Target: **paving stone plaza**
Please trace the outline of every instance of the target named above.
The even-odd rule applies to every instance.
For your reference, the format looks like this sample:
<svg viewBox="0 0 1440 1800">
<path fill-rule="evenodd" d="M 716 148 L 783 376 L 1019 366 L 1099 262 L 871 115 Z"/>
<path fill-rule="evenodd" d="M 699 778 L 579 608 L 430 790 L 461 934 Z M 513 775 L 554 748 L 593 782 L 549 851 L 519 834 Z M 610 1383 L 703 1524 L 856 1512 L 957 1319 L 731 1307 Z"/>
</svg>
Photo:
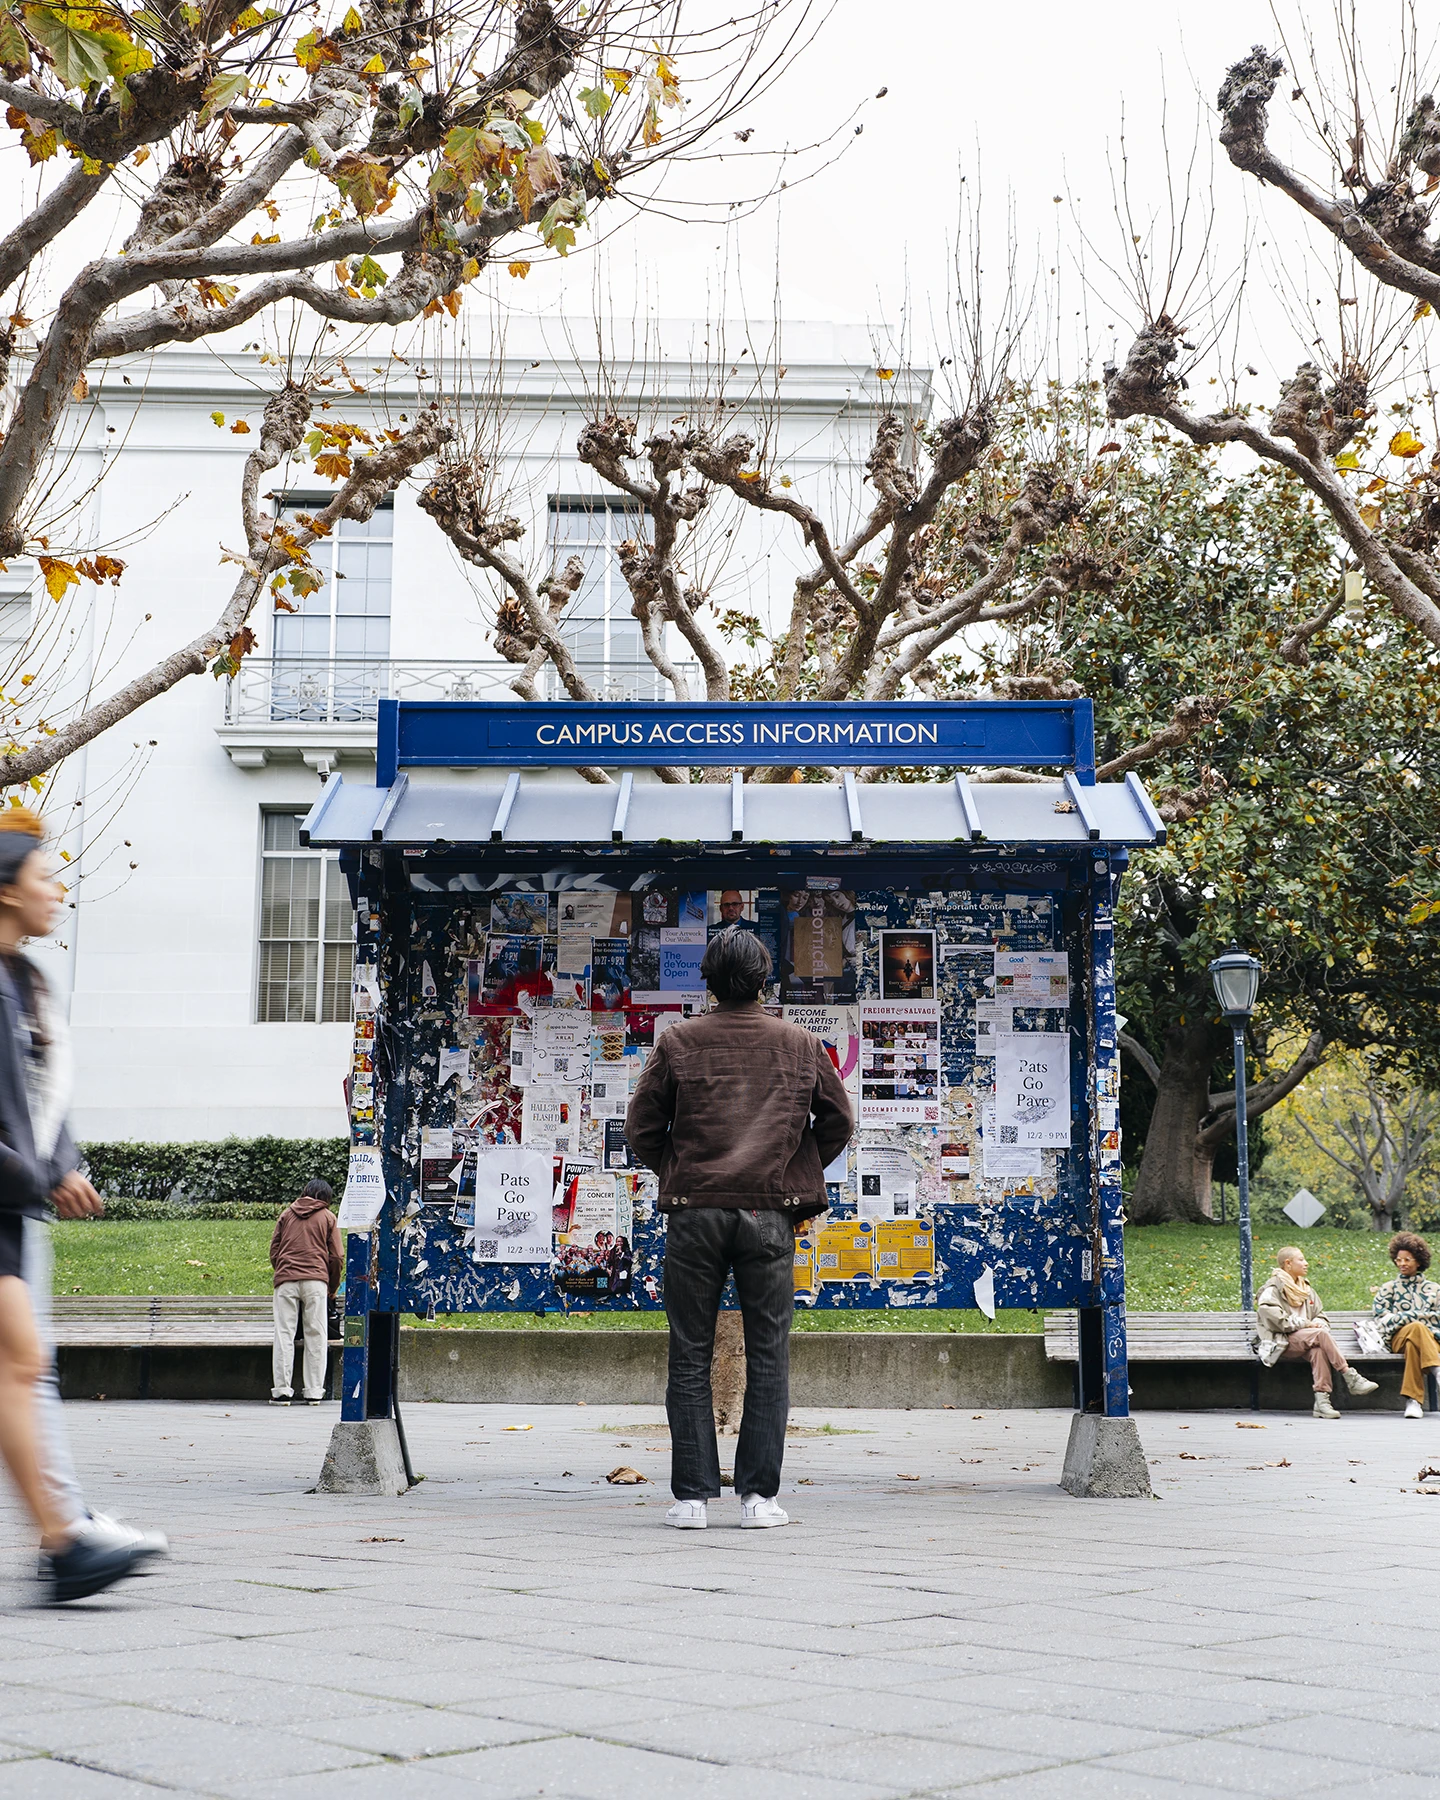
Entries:
<svg viewBox="0 0 1440 1800">
<path fill-rule="evenodd" d="M 1063 1411 L 797 1413 L 781 1497 L 797 1522 L 788 1530 L 742 1533 L 728 1493 L 704 1535 L 662 1529 L 668 1451 L 660 1412 L 643 1408 L 415 1406 L 406 1420 L 422 1485 L 398 1501 L 312 1495 L 335 1408 L 79 1403 L 68 1409 L 94 1503 L 171 1530 L 175 1554 L 157 1575 L 60 1612 L 35 1609 L 21 1556 L 8 1558 L 0 1636 L 0 1791 L 10 1800 L 133 1800 L 160 1792 L 285 1800 L 570 1796 L 578 1800 L 845 1800 L 952 1793 L 1017 1800 L 1033 1796 L 1434 1795 L 1440 1748 L 1430 1624 L 1436 1615 L 1435 1533 L 1440 1520 L 1418 1471 L 1440 1455 L 1440 1418 L 1141 1414 L 1157 1497 L 1154 1501 L 1075 1501 L 1057 1487 L 1069 1418 Z M 640 1487 L 604 1483 L 622 1463 L 652 1478 Z M 5 1542 L 27 1537 L 6 1495 Z"/>
</svg>

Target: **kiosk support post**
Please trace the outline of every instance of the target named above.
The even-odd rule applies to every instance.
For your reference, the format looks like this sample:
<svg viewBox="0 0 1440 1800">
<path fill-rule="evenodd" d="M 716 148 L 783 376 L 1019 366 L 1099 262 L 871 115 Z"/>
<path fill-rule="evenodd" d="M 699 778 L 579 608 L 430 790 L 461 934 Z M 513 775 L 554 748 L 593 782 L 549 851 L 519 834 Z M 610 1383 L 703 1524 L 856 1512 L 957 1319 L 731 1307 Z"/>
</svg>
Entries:
<svg viewBox="0 0 1440 1800">
<path fill-rule="evenodd" d="M 1118 1143 L 1119 1052 L 1116 1021 L 1113 905 L 1123 858 L 1093 859 L 1089 927 L 1090 1071 L 1089 1122 L 1094 1220 L 1093 1304 L 1078 1309 L 1077 1405 L 1061 1483 L 1072 1494 L 1084 1497 L 1138 1497 L 1151 1494 L 1147 1462 L 1130 1412 L 1124 1296 L 1123 1200 Z"/>
</svg>

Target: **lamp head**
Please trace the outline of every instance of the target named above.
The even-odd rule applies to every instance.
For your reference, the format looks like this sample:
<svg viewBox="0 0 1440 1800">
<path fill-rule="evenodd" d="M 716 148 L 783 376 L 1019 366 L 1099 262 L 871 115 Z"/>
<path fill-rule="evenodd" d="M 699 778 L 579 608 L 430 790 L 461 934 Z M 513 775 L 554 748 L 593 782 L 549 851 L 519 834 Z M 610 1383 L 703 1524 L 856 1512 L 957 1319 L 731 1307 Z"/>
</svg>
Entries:
<svg viewBox="0 0 1440 1800">
<path fill-rule="evenodd" d="M 1261 963 L 1233 943 L 1224 954 L 1210 962 L 1208 966 L 1218 1004 L 1225 1018 L 1232 1023 L 1247 1021 L 1253 1010 L 1258 991 L 1261 969 Z"/>
</svg>

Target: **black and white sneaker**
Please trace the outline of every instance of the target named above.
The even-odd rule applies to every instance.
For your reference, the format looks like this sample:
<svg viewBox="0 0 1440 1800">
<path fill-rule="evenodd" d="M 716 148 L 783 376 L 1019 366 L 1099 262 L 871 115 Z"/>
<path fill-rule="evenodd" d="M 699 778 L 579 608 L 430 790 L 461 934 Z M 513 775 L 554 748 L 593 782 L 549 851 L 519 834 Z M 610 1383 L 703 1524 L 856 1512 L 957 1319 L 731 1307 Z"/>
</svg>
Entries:
<svg viewBox="0 0 1440 1800">
<path fill-rule="evenodd" d="M 59 1554 L 41 1554 L 40 1577 L 48 1604 L 61 1604 L 95 1595 L 134 1573 L 143 1557 L 133 1546 L 99 1542 L 81 1533 Z"/>
<path fill-rule="evenodd" d="M 95 1543 L 129 1548 L 141 1560 L 169 1555 L 168 1539 L 163 1532 L 139 1530 L 109 1515 L 93 1511 L 79 1528 L 79 1534 Z"/>
</svg>

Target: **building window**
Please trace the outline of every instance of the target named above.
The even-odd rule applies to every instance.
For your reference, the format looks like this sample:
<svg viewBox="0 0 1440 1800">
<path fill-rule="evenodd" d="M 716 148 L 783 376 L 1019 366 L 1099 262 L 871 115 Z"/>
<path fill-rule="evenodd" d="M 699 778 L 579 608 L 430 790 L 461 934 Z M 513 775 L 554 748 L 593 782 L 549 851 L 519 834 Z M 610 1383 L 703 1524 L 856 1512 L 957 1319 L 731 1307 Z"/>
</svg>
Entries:
<svg viewBox="0 0 1440 1800">
<path fill-rule="evenodd" d="M 375 720 L 377 699 L 386 691 L 385 678 L 390 641 L 394 503 L 385 503 L 366 521 L 342 520 L 330 537 L 315 543 L 309 555 L 324 581 L 315 592 L 299 597 L 288 591 L 283 596 L 295 611 L 275 610 L 273 632 L 272 716 L 279 719 L 350 722 Z M 327 495 L 290 495 L 281 503 L 281 517 L 290 520 L 324 506 Z"/>
<path fill-rule="evenodd" d="M 335 853 L 302 848 L 297 832 L 304 813 L 266 813 L 263 819 L 257 1018 L 259 1022 L 333 1022 L 351 1018 L 353 932 L 350 896 Z"/>
<path fill-rule="evenodd" d="M 650 669 L 639 622 L 630 615 L 631 598 L 619 566 L 618 549 L 625 540 L 644 535 L 644 511 L 632 500 L 600 496 L 554 496 L 550 500 L 550 540 L 555 566 L 560 567 L 572 556 L 578 556 L 586 568 L 584 579 L 561 621 L 561 632 L 569 652 L 588 679 L 624 678 Z"/>
</svg>

